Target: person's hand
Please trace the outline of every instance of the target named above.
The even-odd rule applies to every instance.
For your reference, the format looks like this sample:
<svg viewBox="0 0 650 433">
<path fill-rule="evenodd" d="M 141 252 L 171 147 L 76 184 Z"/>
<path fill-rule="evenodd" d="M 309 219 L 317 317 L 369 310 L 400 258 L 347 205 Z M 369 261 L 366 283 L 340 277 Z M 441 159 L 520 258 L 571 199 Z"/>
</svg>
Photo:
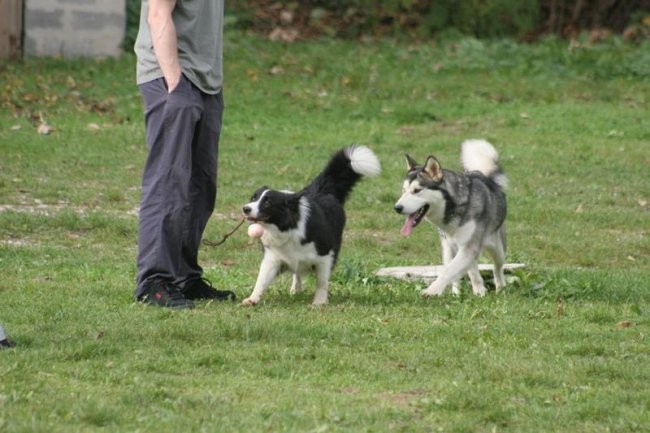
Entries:
<svg viewBox="0 0 650 433">
<path fill-rule="evenodd" d="M 182 73 L 181 75 L 180 73 L 176 76 L 167 78 L 166 76 L 165 79 L 167 85 L 167 89 L 168 93 L 169 93 L 173 92 L 180 82 Z"/>
</svg>

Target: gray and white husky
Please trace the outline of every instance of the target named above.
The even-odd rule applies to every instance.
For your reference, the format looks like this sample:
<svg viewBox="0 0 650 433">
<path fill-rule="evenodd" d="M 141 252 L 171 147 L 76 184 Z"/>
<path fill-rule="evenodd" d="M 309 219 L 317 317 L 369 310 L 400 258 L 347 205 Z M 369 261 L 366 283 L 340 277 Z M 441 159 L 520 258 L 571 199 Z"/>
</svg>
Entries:
<svg viewBox="0 0 650 433">
<path fill-rule="evenodd" d="M 460 291 L 459 279 L 467 272 L 475 295 L 484 296 L 486 289 L 478 268 L 479 255 L 485 250 L 494 259 L 494 279 L 497 292 L 505 286 L 504 265 L 506 246 L 505 217 L 507 208 L 505 191 L 507 180 L 498 163 L 498 153 L 491 144 L 484 140 L 467 140 L 461 144 L 461 159 L 465 173 L 459 173 L 442 168 L 440 162 L 433 156 L 429 156 L 421 167 L 407 154 L 407 174 L 403 184 L 403 193 L 394 206 L 396 213 L 408 215 L 401 232 L 406 237 L 425 218 L 437 226 L 442 246 L 443 270 L 440 276 L 427 288 L 420 293 L 424 296 L 442 295 L 449 284 L 452 284 L 452 293 L 458 295 Z"/>
</svg>

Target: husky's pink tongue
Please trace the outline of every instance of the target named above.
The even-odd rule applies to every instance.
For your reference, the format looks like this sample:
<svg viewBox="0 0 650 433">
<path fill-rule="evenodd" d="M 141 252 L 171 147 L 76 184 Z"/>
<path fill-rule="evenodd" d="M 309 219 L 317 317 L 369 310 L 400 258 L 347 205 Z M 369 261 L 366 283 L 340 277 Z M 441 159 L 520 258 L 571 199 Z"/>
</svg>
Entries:
<svg viewBox="0 0 650 433">
<path fill-rule="evenodd" d="M 415 225 L 415 218 L 416 220 L 415 214 L 413 214 L 408 216 L 400 232 L 403 236 L 409 236 L 411 233 Z"/>
</svg>

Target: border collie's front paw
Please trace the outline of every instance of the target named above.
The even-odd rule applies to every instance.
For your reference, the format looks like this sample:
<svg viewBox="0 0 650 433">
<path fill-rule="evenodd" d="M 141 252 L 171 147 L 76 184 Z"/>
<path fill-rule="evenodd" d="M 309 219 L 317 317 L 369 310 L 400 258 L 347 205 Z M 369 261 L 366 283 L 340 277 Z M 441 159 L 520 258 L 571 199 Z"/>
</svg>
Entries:
<svg viewBox="0 0 650 433">
<path fill-rule="evenodd" d="M 251 297 L 244 299 L 241 304 L 242 306 L 249 307 L 256 306 L 259 302 L 259 300 L 254 299 Z"/>
</svg>

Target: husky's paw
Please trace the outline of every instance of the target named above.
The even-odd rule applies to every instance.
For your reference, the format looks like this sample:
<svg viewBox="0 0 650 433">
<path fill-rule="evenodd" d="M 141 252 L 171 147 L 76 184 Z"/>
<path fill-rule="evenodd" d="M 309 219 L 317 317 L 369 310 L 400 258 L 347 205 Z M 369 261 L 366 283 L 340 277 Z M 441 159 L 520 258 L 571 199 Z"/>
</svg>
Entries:
<svg viewBox="0 0 650 433">
<path fill-rule="evenodd" d="M 243 306 L 247 307 L 251 307 L 255 306 L 259 303 L 259 299 L 255 299 L 251 297 L 244 299 L 241 304 Z"/>
<path fill-rule="evenodd" d="M 423 298 L 427 298 L 435 296 L 441 296 L 443 293 L 440 291 L 425 289 L 420 292 L 420 294 Z"/>
<path fill-rule="evenodd" d="M 486 293 L 486 289 L 484 286 L 480 286 L 482 287 L 474 288 L 473 291 L 474 295 L 478 296 L 479 297 L 484 297 Z"/>
<path fill-rule="evenodd" d="M 328 304 L 328 300 L 327 296 L 323 297 L 315 297 L 312 302 L 312 306 L 319 306 L 326 305 Z"/>
</svg>

